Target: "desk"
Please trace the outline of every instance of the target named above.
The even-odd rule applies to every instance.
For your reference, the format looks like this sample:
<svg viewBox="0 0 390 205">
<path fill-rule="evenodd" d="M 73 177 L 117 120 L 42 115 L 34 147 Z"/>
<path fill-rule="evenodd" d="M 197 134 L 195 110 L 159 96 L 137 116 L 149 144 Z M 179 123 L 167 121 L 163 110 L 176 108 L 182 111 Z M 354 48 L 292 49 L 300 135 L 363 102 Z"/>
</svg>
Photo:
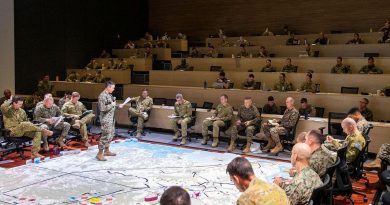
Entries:
<svg viewBox="0 0 390 205">
<path fill-rule="evenodd" d="M 145 52 L 145 49 L 143 48 L 139 48 L 141 49 L 112 49 L 112 54 L 119 58 L 128 58 L 133 56 L 142 57 Z M 153 48 L 152 50 L 151 48 L 152 54 L 157 56 L 157 60 L 170 60 L 171 58 L 171 48 Z"/>
<path fill-rule="evenodd" d="M 83 98 L 92 99 L 97 99 L 100 93 L 104 90 L 106 84 L 102 83 L 92 83 L 76 82 L 56 81 L 51 81 L 51 82 L 53 86 L 53 92 L 55 93 L 58 91 L 67 91 L 67 90 L 79 92 L 81 96 L 79 97 Z M 59 97 L 63 97 L 61 96 L 56 96 Z"/>
<path fill-rule="evenodd" d="M 266 58 L 187 58 L 186 60 L 189 65 L 194 67 L 194 71 L 209 71 L 211 66 L 222 66 L 223 71 L 240 71 L 245 72 L 251 69 L 254 71 L 261 71 L 261 69 L 265 64 Z M 298 72 L 303 73 L 310 69 L 314 71 L 314 73 L 330 73 L 332 68 L 336 63 L 336 57 L 320 57 L 316 58 L 310 57 L 292 57 L 292 64 L 298 66 Z M 350 65 L 353 73 L 358 73 L 363 65 L 367 65 L 367 58 L 361 57 L 347 57 L 342 59 L 345 65 Z M 383 69 L 384 73 L 390 73 L 390 58 L 386 57 L 379 58 L 375 58 L 375 65 Z M 281 71 L 286 64 L 286 58 L 277 57 L 271 58 L 272 62 L 272 65 L 276 67 L 277 71 Z M 172 67 L 174 68 L 181 63 L 181 58 L 171 58 Z"/>
<path fill-rule="evenodd" d="M 101 70 L 103 76 L 111 78 L 111 80 L 118 84 L 126 84 L 131 83 L 131 71 L 129 70 Z M 97 71 L 93 70 L 79 69 L 67 69 L 67 75 L 72 72 L 77 72 L 80 76 L 81 77 L 89 73 L 93 75 L 94 76 L 95 75 Z"/>
<path fill-rule="evenodd" d="M 152 70 L 152 58 L 124 58 L 124 59 L 129 65 L 133 63 L 134 67 L 133 71 L 147 71 Z M 103 64 L 107 65 L 109 60 L 111 59 L 115 62 L 117 62 L 120 60 L 117 58 L 95 58 L 96 62 L 99 64 Z"/>
<path fill-rule="evenodd" d="M 248 96 L 252 97 L 254 103 L 260 107 L 267 103 L 268 96 L 273 96 L 277 105 L 285 105 L 285 99 L 290 96 L 295 99 L 295 105 L 299 107 L 299 100 L 302 98 L 307 98 L 309 103 L 313 106 L 324 107 L 326 117 L 328 112 L 341 112 L 346 113 L 351 107 L 358 106 L 361 98 L 365 97 L 370 100 L 369 108 L 374 112 L 374 119 L 378 121 L 383 120 L 390 120 L 390 109 L 387 109 L 390 104 L 390 97 L 376 96 L 367 96 L 350 94 L 328 93 L 317 93 L 319 94 L 296 92 L 281 92 L 271 91 L 249 90 L 242 90 L 232 89 L 228 90 L 218 89 L 205 89 L 201 87 L 166 86 L 148 85 L 135 85 L 129 84 L 124 86 L 124 97 L 133 96 L 138 96 L 144 88 L 148 88 L 150 96 L 160 98 L 167 98 L 174 99 L 176 94 L 179 92 L 183 94 L 184 98 L 199 105 L 202 105 L 204 101 L 213 102 L 215 105 L 219 103 L 219 96 L 226 93 L 229 97 L 229 103 L 236 108 L 242 104 L 245 97 Z"/>
<path fill-rule="evenodd" d="M 171 39 L 166 41 L 169 45 L 169 46 L 172 50 L 173 51 L 188 51 L 188 41 L 183 39 Z M 134 42 L 137 46 L 138 47 L 144 47 L 145 40 L 138 40 Z M 152 40 L 154 41 L 151 41 L 153 45 L 156 45 L 157 40 Z"/>
<path fill-rule="evenodd" d="M 325 73 L 314 73 L 312 81 L 320 84 L 320 92 L 337 93 L 341 93 L 341 86 L 359 87 L 359 92 L 375 93 L 379 90 L 390 84 L 390 74 L 373 75 L 363 74 L 351 74 L 345 75 Z M 189 86 L 192 87 L 202 87 L 205 80 L 210 88 L 218 77 L 218 72 L 200 71 L 163 71 L 153 70 L 149 72 L 149 85 Z M 256 81 L 262 82 L 263 86 L 265 85 L 266 89 L 273 89 L 275 83 L 279 81 L 279 73 L 259 72 L 253 72 Z M 241 83 L 247 80 L 249 72 L 225 72 L 227 78 L 234 82 L 234 88 L 241 89 Z M 287 73 L 287 80 L 293 84 L 293 89 L 296 90 L 305 80 L 305 73 Z"/>
</svg>

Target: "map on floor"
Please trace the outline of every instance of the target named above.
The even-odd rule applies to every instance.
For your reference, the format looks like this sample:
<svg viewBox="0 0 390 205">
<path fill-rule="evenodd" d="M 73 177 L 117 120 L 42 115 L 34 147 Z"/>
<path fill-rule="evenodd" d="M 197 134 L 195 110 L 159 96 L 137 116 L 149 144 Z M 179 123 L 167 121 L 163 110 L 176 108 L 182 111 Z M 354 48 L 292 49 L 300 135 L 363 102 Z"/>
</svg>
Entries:
<svg viewBox="0 0 390 205">
<path fill-rule="evenodd" d="M 95 159 L 96 149 L 91 149 L 77 154 L 64 156 L 40 163 L 30 164 L 10 169 L 0 170 L 0 204 L 29 204 L 52 205 L 56 204 L 87 205 L 91 204 L 100 205 L 108 204 L 123 205 L 144 205 L 157 204 L 164 190 L 173 185 L 180 186 L 187 190 L 191 196 L 192 204 L 196 205 L 235 204 L 240 193 L 231 181 L 226 171 L 227 164 L 238 155 L 225 153 L 218 153 L 145 143 L 127 140 L 119 143 L 113 143 L 110 149 L 119 154 L 115 157 L 110 157 L 104 162 L 99 162 Z M 276 176 L 288 177 L 286 170 L 290 167 L 289 163 L 279 162 L 268 160 L 249 158 L 258 177 L 272 183 L 272 178 Z"/>
</svg>

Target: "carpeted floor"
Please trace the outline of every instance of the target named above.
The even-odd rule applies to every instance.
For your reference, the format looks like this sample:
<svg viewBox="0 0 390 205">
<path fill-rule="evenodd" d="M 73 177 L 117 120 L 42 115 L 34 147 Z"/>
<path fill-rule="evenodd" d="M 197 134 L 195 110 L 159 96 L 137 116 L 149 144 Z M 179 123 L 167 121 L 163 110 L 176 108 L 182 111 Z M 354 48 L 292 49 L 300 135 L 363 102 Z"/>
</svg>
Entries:
<svg viewBox="0 0 390 205">
<path fill-rule="evenodd" d="M 227 146 L 228 146 L 227 142 L 221 142 L 217 148 L 212 148 L 210 144 L 206 145 L 200 145 L 200 139 L 196 139 L 194 138 L 184 146 L 180 146 L 178 142 L 172 142 L 171 137 L 173 136 L 169 133 L 157 132 L 152 132 L 145 135 L 141 141 L 151 143 L 161 144 L 169 146 L 181 147 L 190 149 L 203 150 L 214 152 L 226 152 Z M 362 197 L 354 194 L 352 197 L 356 204 L 372 204 L 377 191 L 376 189 L 365 186 L 364 182 L 358 182 L 353 182 L 353 187 L 358 190 L 367 195 L 368 202 L 364 202 Z M 17 153 L 13 153 L 4 158 L 5 161 L 0 161 L 0 168 L 10 168 L 26 164 L 26 160 L 19 158 Z M 271 156 L 267 153 L 253 153 L 246 155 L 247 157 L 262 158 L 270 159 L 278 161 L 289 161 L 290 157 L 289 152 L 285 152 L 276 156 Z M 118 137 L 114 138 L 117 140 L 130 137 L 130 135 L 126 132 L 129 130 L 119 128 L 116 133 Z M 82 145 L 82 143 L 76 141 L 72 141 L 68 144 L 70 149 L 77 149 L 86 150 L 87 148 Z M 335 205 L 346 205 L 351 203 L 343 199 L 343 197 L 335 197 Z M 368 179 L 369 177 L 370 184 L 376 183 L 379 179 L 375 173 L 367 173 Z M 53 155 L 52 149 L 54 145 L 50 145 L 51 151 L 46 153 L 42 153 L 45 157 L 49 157 L 54 158 L 60 156 Z M 98 136 L 93 134 L 90 138 L 92 145 L 96 145 L 98 141 Z M 31 154 L 28 147 L 24 154 L 26 157 L 28 160 Z M 235 154 L 243 155 L 242 150 L 236 149 Z M 95 133 L 99 133 L 95 129 Z"/>
</svg>

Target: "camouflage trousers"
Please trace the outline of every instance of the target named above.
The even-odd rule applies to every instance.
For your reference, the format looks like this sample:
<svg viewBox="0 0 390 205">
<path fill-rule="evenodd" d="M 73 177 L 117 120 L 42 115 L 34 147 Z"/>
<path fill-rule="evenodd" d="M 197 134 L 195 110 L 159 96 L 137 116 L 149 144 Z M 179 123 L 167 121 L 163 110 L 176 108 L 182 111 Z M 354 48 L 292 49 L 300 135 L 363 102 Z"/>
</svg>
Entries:
<svg viewBox="0 0 390 205">
<path fill-rule="evenodd" d="M 142 114 L 143 113 L 134 108 L 129 108 L 129 113 L 130 117 L 135 117 L 135 116 L 139 117 L 137 119 L 137 133 L 141 133 L 143 132 L 144 124 L 145 119 L 144 118 Z"/>
<path fill-rule="evenodd" d="M 95 116 L 95 115 L 91 113 L 87 115 L 81 119 L 80 120 L 80 130 L 79 128 L 80 134 L 81 136 L 83 141 L 87 141 L 88 139 L 88 137 L 87 124 L 91 123 L 93 119 Z M 73 119 L 71 124 L 72 126 L 75 122 L 75 119 L 74 121 Z"/>
<path fill-rule="evenodd" d="M 386 144 L 382 144 L 377 155 L 377 159 L 378 158 L 382 160 L 386 160 L 384 161 L 390 162 L 390 144 L 388 143 L 384 143 Z"/>
<path fill-rule="evenodd" d="M 32 143 L 32 152 L 35 153 L 39 152 L 41 145 L 42 132 L 43 128 L 40 127 L 35 125 L 30 122 L 21 122 L 21 123 L 14 127 L 10 129 L 11 133 L 10 133 L 12 137 L 20 137 L 24 136 L 28 137 L 33 138 Z"/>
<path fill-rule="evenodd" d="M 60 136 L 65 137 L 66 137 L 70 129 L 71 125 L 69 123 L 65 122 L 60 122 L 55 128 L 53 125 L 43 124 L 40 127 L 44 129 L 52 130 L 57 130 L 61 131 L 61 132 Z M 42 136 L 42 141 L 46 144 L 48 143 L 47 138 L 47 136 Z"/>
<path fill-rule="evenodd" d="M 256 127 L 252 125 L 245 127 L 247 126 L 240 124 L 242 125 L 236 126 L 238 125 L 232 126 L 231 136 L 232 140 L 236 140 L 238 136 L 238 132 L 245 130 L 246 137 L 248 142 L 251 142 L 255 131 L 256 129 Z"/>
<path fill-rule="evenodd" d="M 115 122 L 101 122 L 101 127 L 102 133 L 99 142 L 98 146 L 99 150 L 102 150 L 106 148 L 109 148 L 111 142 L 115 134 Z"/>
<path fill-rule="evenodd" d="M 224 121 L 220 120 L 204 120 L 202 126 L 202 136 L 205 137 L 208 135 L 208 128 L 211 126 L 213 126 L 213 138 L 217 138 L 219 137 L 219 133 L 220 127 L 222 127 L 226 125 Z"/>
<path fill-rule="evenodd" d="M 280 140 L 279 135 L 282 135 L 287 133 L 287 130 L 283 127 L 278 127 L 266 124 L 263 124 L 262 127 L 262 129 L 267 140 L 269 140 L 271 138 L 276 144 L 280 143 Z"/>
<path fill-rule="evenodd" d="M 179 133 L 179 127 L 178 129 L 179 120 L 181 120 L 181 124 L 180 122 L 181 128 L 181 136 L 183 137 L 187 137 L 187 129 L 188 123 L 192 122 L 191 121 L 191 118 L 189 117 L 185 118 L 178 118 L 170 119 L 171 127 L 173 130 L 175 134 L 174 140 L 175 139 L 178 137 Z"/>
</svg>

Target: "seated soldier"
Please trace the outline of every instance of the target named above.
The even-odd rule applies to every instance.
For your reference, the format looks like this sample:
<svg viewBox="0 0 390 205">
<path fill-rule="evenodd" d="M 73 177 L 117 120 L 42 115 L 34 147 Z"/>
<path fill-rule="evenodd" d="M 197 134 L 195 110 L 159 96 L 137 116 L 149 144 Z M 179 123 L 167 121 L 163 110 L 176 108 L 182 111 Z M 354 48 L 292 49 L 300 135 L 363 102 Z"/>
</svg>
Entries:
<svg viewBox="0 0 390 205">
<path fill-rule="evenodd" d="M 223 47 L 228 47 L 232 46 L 230 42 L 228 41 L 226 36 L 223 36 L 221 40 L 220 46 Z"/>
<path fill-rule="evenodd" d="M 364 169 L 368 171 L 375 170 L 379 171 L 381 168 L 382 161 L 387 161 L 385 162 L 390 163 L 390 144 L 388 143 L 384 143 L 386 144 L 382 144 L 378 152 L 374 161 L 364 163 Z"/>
<path fill-rule="evenodd" d="M 346 44 L 364 44 L 364 42 L 360 37 L 359 33 L 354 33 L 354 38 L 348 41 Z"/>
<path fill-rule="evenodd" d="M 307 98 L 302 98 L 300 102 L 301 104 L 299 110 L 299 114 L 303 116 L 306 114 L 309 116 L 315 116 L 315 110 L 311 105 L 310 103 L 309 105 Z"/>
<path fill-rule="evenodd" d="M 311 149 L 306 143 L 302 143 L 295 144 L 291 153 L 291 163 L 296 171 L 294 177 L 290 180 L 286 180 L 280 177 L 276 177 L 273 182 L 278 185 L 285 190 L 286 194 L 290 201 L 291 205 L 309 204 L 310 198 L 314 189 L 322 185 L 323 184 L 320 178 L 316 172 L 310 167 Z"/>
<path fill-rule="evenodd" d="M 172 186 L 165 190 L 160 199 L 159 204 L 162 205 L 191 205 L 191 200 L 190 196 L 186 190 L 178 186 Z"/>
<path fill-rule="evenodd" d="M 330 150 L 325 147 L 323 143 L 324 140 L 322 134 L 318 132 L 320 131 L 315 130 L 311 130 L 305 137 L 305 143 L 310 147 L 312 155 L 311 154 L 310 162 L 310 166 L 322 179 L 325 175 L 327 169 L 335 163 L 337 157 L 337 153 Z"/>
<path fill-rule="evenodd" d="M 252 90 L 256 88 L 255 87 L 256 83 L 254 79 L 254 75 L 253 74 L 249 74 L 247 81 L 243 82 L 241 88 L 242 89 Z"/>
<path fill-rule="evenodd" d="M 245 39 L 244 39 L 242 35 L 241 37 L 240 35 L 239 40 L 237 40 L 237 45 L 241 47 L 244 47 L 245 49 L 245 46 L 249 46 L 249 42 Z"/>
<path fill-rule="evenodd" d="M 302 83 L 298 91 L 309 92 L 314 92 L 312 93 L 316 92 L 316 86 L 314 82 L 312 81 L 312 77 L 313 77 L 311 72 L 309 72 L 306 74 L 306 78 L 304 83 Z"/>
<path fill-rule="evenodd" d="M 53 97 L 51 93 L 46 93 L 43 98 L 44 99 L 46 98 Z M 42 100 L 43 101 L 38 101 L 40 102 L 36 103 L 35 107 L 37 107 L 44 104 L 44 101 Z"/>
<path fill-rule="evenodd" d="M 299 45 L 300 43 L 299 39 L 295 39 L 295 37 L 294 33 L 291 33 L 290 36 L 291 37 L 287 40 L 286 45 Z"/>
<path fill-rule="evenodd" d="M 262 113 L 269 114 L 281 114 L 279 113 L 279 109 L 278 107 L 275 103 L 274 98 L 273 96 L 269 96 L 268 99 L 268 103 L 263 106 Z"/>
<path fill-rule="evenodd" d="M 368 65 L 363 66 L 360 70 L 359 73 L 362 74 L 383 74 L 383 73 L 382 69 L 381 69 L 375 65 L 374 59 L 373 57 L 369 57 L 368 60 Z"/>
<path fill-rule="evenodd" d="M 273 119 L 272 124 L 268 122 L 267 122 L 263 124 L 262 129 L 268 142 L 266 146 L 262 150 L 267 151 L 271 149 L 271 154 L 275 155 L 282 151 L 283 147 L 280 141 L 279 135 L 284 134 L 291 131 L 294 128 L 299 117 L 299 112 L 295 109 L 294 104 L 294 100 L 291 96 L 286 99 L 286 107 L 287 107 L 281 120 L 279 120 Z"/>
<path fill-rule="evenodd" d="M 322 31 L 320 34 L 320 37 L 316 39 L 313 43 L 314 44 L 325 45 L 329 44 L 329 42 L 328 38 L 326 38 L 324 33 Z"/>
<path fill-rule="evenodd" d="M 390 43 L 390 22 L 387 20 L 386 19 L 384 26 L 380 28 L 380 30 L 379 31 L 383 33 L 383 34 L 382 38 L 378 40 L 378 43 Z"/>
<path fill-rule="evenodd" d="M 130 117 L 136 116 L 138 117 L 137 124 L 137 133 L 136 138 L 141 138 L 142 136 L 144 125 L 144 121 L 148 119 L 149 117 L 148 112 L 150 112 L 152 108 L 153 104 L 153 100 L 148 94 L 148 90 L 144 89 L 141 94 L 141 96 L 131 98 L 131 102 L 135 102 L 137 107 L 133 108 L 134 107 L 129 108 L 129 111 Z"/>
<path fill-rule="evenodd" d="M 276 72 L 276 68 L 272 66 L 271 61 L 272 60 L 268 59 L 266 61 L 266 65 L 262 68 L 261 72 Z"/>
<path fill-rule="evenodd" d="M 240 47 L 240 51 L 241 52 L 237 53 L 236 57 L 238 58 L 245 57 L 249 57 L 249 54 L 246 50 L 245 46 L 241 45 Z"/>
<path fill-rule="evenodd" d="M 269 57 L 269 53 L 268 52 L 264 46 L 262 46 L 261 45 L 260 50 L 257 54 L 257 57 L 262 58 L 264 58 Z"/>
<path fill-rule="evenodd" d="M 208 58 L 217 58 L 218 56 L 218 54 L 215 49 L 214 46 L 209 46 L 209 48 L 208 53 L 203 57 Z"/>
<path fill-rule="evenodd" d="M 79 82 L 79 74 L 77 72 L 73 71 L 71 72 L 70 72 L 65 80 L 65 81 L 70 82 Z"/>
<path fill-rule="evenodd" d="M 246 158 L 242 157 L 235 157 L 227 166 L 226 171 L 229 175 L 231 180 L 239 191 L 242 192 L 236 203 L 238 205 L 278 205 L 286 205 L 290 204 L 285 192 L 279 187 L 273 183 L 268 183 L 256 177 L 251 164 Z"/>
<path fill-rule="evenodd" d="M 296 74 L 298 67 L 299 66 L 292 65 L 291 60 L 291 58 L 287 58 L 286 61 L 286 65 L 283 67 L 282 72 L 288 72 L 286 73 L 295 72 Z"/>
<path fill-rule="evenodd" d="M 331 73 L 341 74 L 344 73 L 344 74 L 348 73 L 348 74 L 352 73 L 352 71 L 350 67 L 351 66 L 345 65 L 341 62 L 343 61 L 342 57 L 337 57 L 337 62 L 335 66 L 333 66 L 332 70 L 331 68 Z"/>
<path fill-rule="evenodd" d="M 178 124 L 182 125 L 181 126 L 181 133 L 182 139 L 180 144 L 182 145 L 186 144 L 187 136 L 187 124 L 191 122 L 192 112 L 192 107 L 190 102 L 184 99 L 182 94 L 178 93 L 176 96 L 176 101 L 174 107 L 175 116 L 170 119 L 171 123 L 171 126 L 175 134 L 174 133 L 173 141 L 177 141 L 178 138 L 180 134 L 179 131 Z"/>
<path fill-rule="evenodd" d="M 146 32 L 144 37 L 143 40 L 150 41 L 154 40 L 153 39 L 153 36 L 148 32 Z"/>
<path fill-rule="evenodd" d="M 92 82 L 97 83 L 103 83 L 105 82 L 105 78 L 100 70 L 99 71 L 98 70 L 93 78 Z"/>
<path fill-rule="evenodd" d="M 111 58 L 111 54 L 106 51 L 107 50 L 102 50 L 102 52 L 99 57 L 100 58 Z"/>
<path fill-rule="evenodd" d="M 228 149 L 229 152 L 233 152 L 235 149 L 236 141 L 239 130 L 240 131 L 244 130 L 246 134 L 247 142 L 247 143 L 243 152 L 248 154 L 251 150 L 250 149 L 252 143 L 252 139 L 256 128 L 260 126 L 261 118 L 260 114 L 258 110 L 253 104 L 251 97 L 245 97 L 244 101 L 244 105 L 240 106 L 236 119 L 237 119 L 235 123 L 232 127 L 231 136 L 231 140 L 230 145 Z"/>
<path fill-rule="evenodd" d="M 183 40 L 187 39 L 187 36 L 184 34 L 180 32 L 179 32 L 176 37 L 176 39 L 181 39 Z"/>
<path fill-rule="evenodd" d="M 85 68 L 86 69 L 88 70 L 93 69 L 101 69 L 101 65 L 99 65 L 95 59 L 92 59 L 90 62 L 90 64 L 89 62 Z"/>
<path fill-rule="evenodd" d="M 37 158 L 42 158 L 43 156 L 39 154 L 40 149 L 41 145 L 41 136 L 52 136 L 53 132 L 47 129 L 37 126 L 32 123 L 28 121 L 26 113 L 22 108 L 23 104 L 23 99 L 18 96 L 11 96 L 11 98 L 5 101 L 1 106 L 1 111 L 3 115 L 4 127 L 10 131 L 10 137 L 22 137 L 24 136 L 32 138 L 32 144 L 31 157 L 32 159 Z"/>
<path fill-rule="evenodd" d="M 208 140 L 208 128 L 213 125 L 213 140 L 212 147 L 217 147 L 219 142 L 219 131 L 220 127 L 222 127 L 227 126 L 227 122 L 228 123 L 232 120 L 233 114 L 233 110 L 232 106 L 228 103 L 228 96 L 224 94 L 223 93 L 220 97 L 220 104 L 217 106 L 215 111 L 211 118 L 207 119 L 204 120 L 202 126 L 202 133 L 203 139 L 201 143 L 202 145 L 206 145 Z"/>
<path fill-rule="evenodd" d="M 119 61 L 117 65 L 117 69 L 120 69 L 125 70 L 130 68 L 129 65 L 126 60 L 122 58 L 123 59 L 119 59 Z"/>
<path fill-rule="evenodd" d="M 58 122 L 57 121 L 61 114 L 60 108 L 56 105 L 55 106 L 54 101 L 52 97 L 48 97 L 44 99 L 44 104 L 41 105 L 35 108 L 34 113 L 34 120 L 44 124 L 41 125 L 42 128 L 50 130 L 57 130 L 61 131 L 61 133 L 59 137 L 58 137 L 56 141 L 58 145 L 62 148 L 66 147 L 64 140 L 67 135 L 70 128 L 70 124 L 62 120 Z M 44 142 L 43 146 L 45 151 L 49 151 L 48 143 L 46 138 L 44 136 L 43 138 L 43 142 Z"/>
<path fill-rule="evenodd" d="M 68 91 L 70 90 L 66 91 L 65 90 L 64 96 L 58 101 L 58 105 L 59 109 L 61 109 L 65 103 L 71 100 L 72 91 Z"/>
<path fill-rule="evenodd" d="M 282 92 L 290 91 L 294 90 L 292 88 L 292 84 L 286 80 L 286 74 L 284 73 L 280 73 L 279 78 L 279 82 L 277 82 L 274 86 L 274 90 Z"/>
<path fill-rule="evenodd" d="M 135 45 L 130 39 L 124 46 L 124 49 L 135 49 L 136 46 Z"/>
<path fill-rule="evenodd" d="M 107 64 L 104 68 L 105 69 L 117 69 L 117 65 L 114 61 L 113 59 L 110 59 Z"/>
<path fill-rule="evenodd" d="M 88 73 L 86 74 L 80 78 L 80 82 L 87 82 L 91 83 L 94 82 L 94 76 L 90 73 Z"/>
<path fill-rule="evenodd" d="M 344 132 L 345 133 L 347 134 L 344 144 L 347 144 L 348 148 L 347 147 L 346 157 L 347 163 L 350 163 L 354 161 L 358 155 L 360 151 L 362 151 L 366 143 L 364 138 L 361 133 L 357 130 L 357 126 L 355 121 L 351 118 L 347 118 L 343 120 L 341 124 Z M 344 145 L 340 141 L 336 140 L 331 136 L 327 136 L 327 143 L 332 143 L 327 145 L 329 149 L 337 150 L 343 146 Z"/>
<path fill-rule="evenodd" d="M 314 57 L 315 53 L 316 52 L 312 49 L 311 44 L 306 44 L 305 46 L 305 50 L 308 57 Z"/>
<path fill-rule="evenodd" d="M 12 94 L 11 90 L 7 89 L 6 88 L 3 92 L 4 96 L 0 98 L 0 106 L 6 101 L 10 99 L 12 95 Z"/>
<path fill-rule="evenodd" d="M 176 66 L 174 69 L 174 70 L 185 71 L 189 71 L 193 70 L 193 66 L 191 66 L 187 63 L 185 58 L 184 58 L 182 59 L 181 60 L 181 64 Z"/>
<path fill-rule="evenodd" d="M 357 124 L 357 128 L 363 135 L 367 133 L 368 132 L 369 124 L 368 122 L 360 112 L 359 108 L 355 107 L 353 108 L 351 108 L 348 113 L 348 117 L 352 118 L 356 123 Z"/>
<path fill-rule="evenodd" d="M 216 81 L 216 82 L 213 83 L 213 87 L 217 89 L 226 89 L 230 86 L 229 85 L 230 80 L 226 78 L 226 76 L 225 72 L 221 71 L 219 74 L 219 76 Z"/>
<path fill-rule="evenodd" d="M 49 76 L 50 75 L 45 75 L 41 81 L 40 80 L 37 86 L 37 90 L 38 94 L 42 96 L 47 93 L 52 93 L 53 91 L 53 87 L 54 87 L 51 82 Z"/>
<path fill-rule="evenodd" d="M 152 58 L 153 56 L 153 55 L 152 51 L 151 46 L 147 46 L 149 47 L 146 47 L 144 53 L 142 57 L 147 58 Z"/>
<path fill-rule="evenodd" d="M 366 98 L 362 98 L 359 103 L 359 110 L 360 112 L 364 117 L 367 121 L 371 121 L 375 120 L 373 118 L 373 112 L 366 106 L 369 104 L 369 100 Z"/>
<path fill-rule="evenodd" d="M 196 47 L 192 47 L 190 52 L 189 56 L 193 58 L 198 58 L 202 56 L 200 54 Z"/>
<path fill-rule="evenodd" d="M 72 95 L 71 100 L 63 105 L 61 111 L 64 117 L 71 118 L 71 123 L 70 123 L 74 129 L 78 129 L 82 138 L 83 143 L 84 141 L 84 146 L 89 147 L 90 145 L 88 141 L 88 137 L 87 124 L 91 122 L 95 116 L 92 112 L 80 119 L 80 116 L 87 110 L 83 103 L 79 101 L 81 95 L 77 92 L 73 92 Z"/>
</svg>

